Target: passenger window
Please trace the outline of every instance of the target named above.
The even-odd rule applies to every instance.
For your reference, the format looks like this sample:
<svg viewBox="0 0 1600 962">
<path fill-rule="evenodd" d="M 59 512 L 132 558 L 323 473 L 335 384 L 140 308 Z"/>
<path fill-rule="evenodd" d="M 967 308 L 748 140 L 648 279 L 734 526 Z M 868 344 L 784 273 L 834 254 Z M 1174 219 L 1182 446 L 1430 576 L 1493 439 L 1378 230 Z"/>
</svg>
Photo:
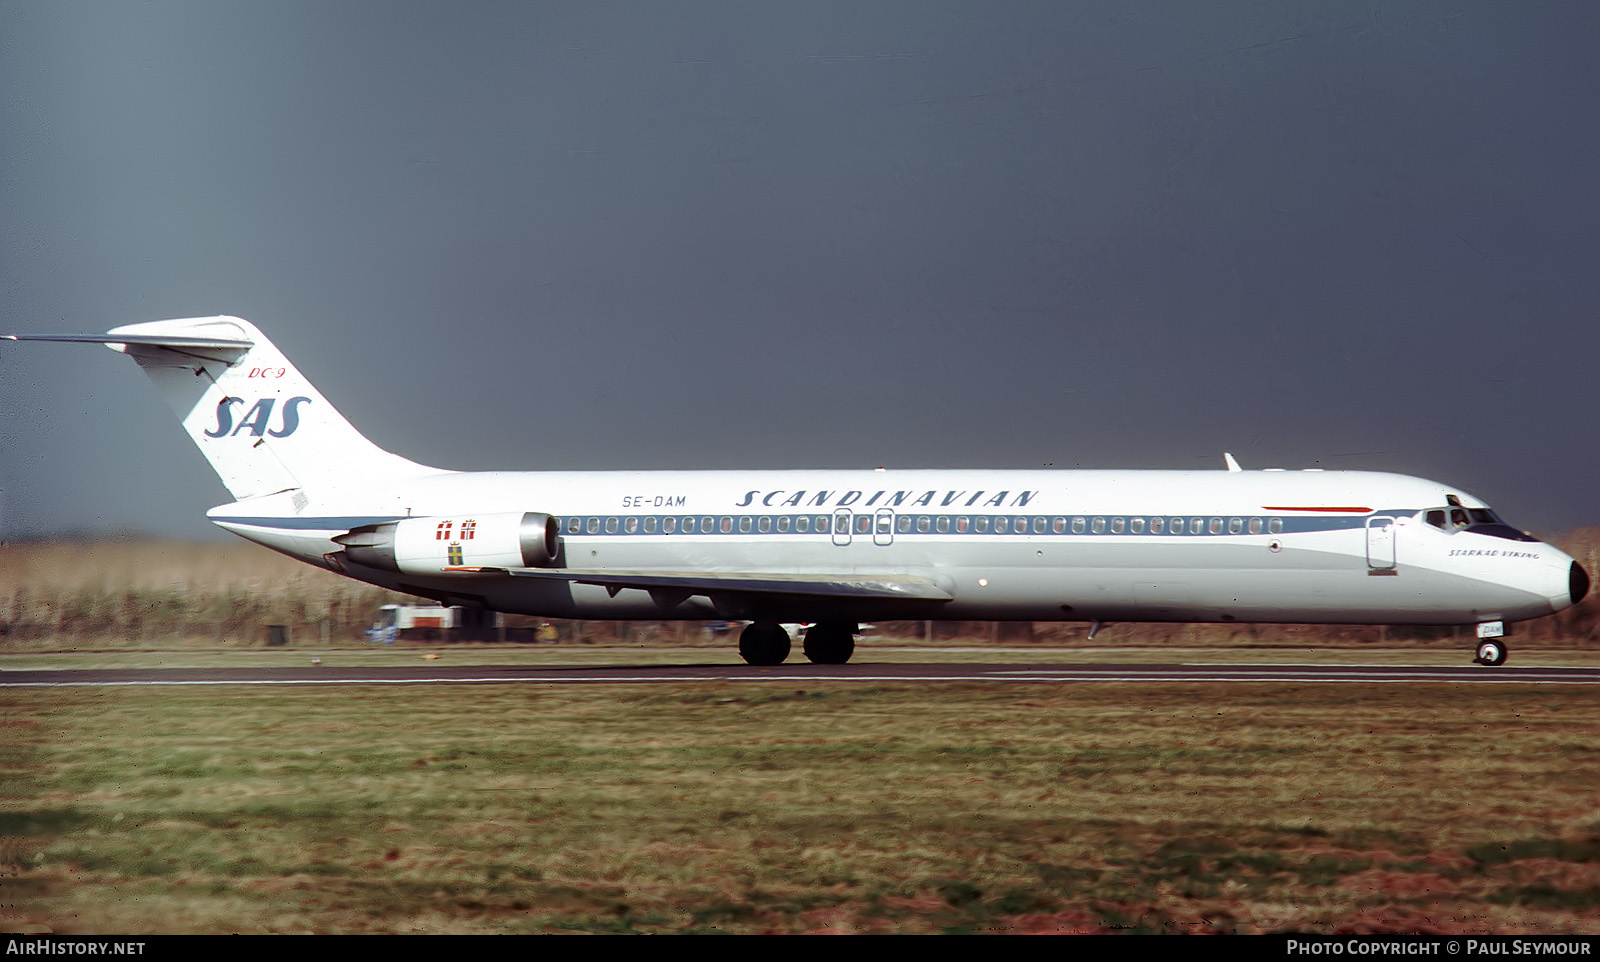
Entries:
<svg viewBox="0 0 1600 962">
<path fill-rule="evenodd" d="M 716 519 L 708 516 L 702 517 L 701 521 L 700 530 L 704 533 L 714 533 L 715 529 Z"/>
<path fill-rule="evenodd" d="M 720 523 L 720 531 L 723 533 L 730 533 L 732 530 L 732 518 L 729 516 L 722 516 Z"/>
<path fill-rule="evenodd" d="M 1150 519 L 1150 530 L 1152 534 L 1161 534 L 1164 530 L 1164 518 L 1158 517 Z"/>
<path fill-rule="evenodd" d="M 861 534 L 866 534 L 871 533 L 872 527 L 872 516 L 865 514 L 858 514 L 856 517 L 855 532 Z"/>
<path fill-rule="evenodd" d="M 1105 531 L 1106 523 L 1104 517 L 1094 517 L 1090 525 L 1092 533 L 1099 534 Z"/>
<path fill-rule="evenodd" d="M 752 522 L 750 516 L 740 516 L 738 520 L 738 529 L 740 533 L 750 533 L 752 526 Z"/>
<path fill-rule="evenodd" d="M 1086 528 L 1086 518 L 1079 516 L 1072 518 L 1071 527 L 1072 532 L 1076 534 L 1081 534 L 1085 532 Z"/>
<path fill-rule="evenodd" d="M 987 533 L 989 529 L 989 518 L 986 516 L 979 516 L 974 519 L 974 530 L 978 533 Z"/>
<path fill-rule="evenodd" d="M 810 529 L 810 516 L 801 516 L 796 519 L 796 530 L 800 533 L 807 533 Z"/>
<path fill-rule="evenodd" d="M 970 524 L 969 518 L 965 516 L 958 516 L 956 520 L 956 533 L 964 533 L 969 530 Z"/>
<path fill-rule="evenodd" d="M 686 517 L 682 519 L 682 531 L 685 533 L 694 533 L 696 529 L 696 520 L 692 517 Z"/>
<path fill-rule="evenodd" d="M 1141 518 L 1135 518 L 1130 520 L 1130 532 L 1136 534 L 1142 533 L 1145 525 L 1145 519 Z"/>
<path fill-rule="evenodd" d="M 1065 533 L 1067 521 L 1065 517 L 1058 516 L 1053 519 L 1052 526 L 1053 533 L 1058 534 Z"/>
<path fill-rule="evenodd" d="M 779 516 L 776 521 L 777 531 L 781 533 L 789 531 L 791 520 L 789 516 Z"/>
<path fill-rule="evenodd" d="M 815 530 L 819 533 L 828 533 L 830 529 L 829 520 L 829 516 L 823 515 L 815 517 Z"/>
<path fill-rule="evenodd" d="M 619 523 L 617 517 L 609 517 L 605 519 L 605 530 L 607 534 L 614 534 L 618 532 Z"/>
<path fill-rule="evenodd" d="M 948 533 L 950 530 L 950 518 L 947 516 L 940 516 L 935 519 L 935 527 L 937 532 L 942 533 Z"/>
<path fill-rule="evenodd" d="M 1009 527 L 1009 523 L 1007 518 L 1002 516 L 998 516 L 993 519 L 993 525 L 995 533 L 1004 533 L 1008 531 Z"/>
<path fill-rule="evenodd" d="M 772 520 L 770 516 L 760 516 L 757 521 L 757 530 L 761 533 L 766 533 L 770 531 Z"/>
<path fill-rule="evenodd" d="M 639 518 L 629 516 L 624 523 L 624 529 L 626 533 L 632 534 L 637 532 L 639 523 Z"/>
<path fill-rule="evenodd" d="M 1229 519 L 1228 528 L 1230 534 L 1238 534 L 1242 532 L 1243 528 L 1243 522 L 1241 518 L 1234 517 Z"/>
<path fill-rule="evenodd" d="M 567 534 L 579 534 L 582 529 L 582 522 L 580 518 L 572 517 L 567 520 Z"/>
<path fill-rule="evenodd" d="M 1191 534 L 1199 535 L 1204 532 L 1204 518 L 1195 517 L 1190 519 L 1189 528 Z"/>
<path fill-rule="evenodd" d="M 1185 529 L 1185 523 L 1183 518 L 1172 518 L 1170 531 L 1174 534 L 1183 534 Z"/>
<path fill-rule="evenodd" d="M 663 519 L 663 532 L 667 534 L 675 533 L 677 521 L 675 516 L 670 516 Z"/>
<path fill-rule="evenodd" d="M 912 524 L 912 517 L 909 515 L 899 515 L 896 522 L 898 533 L 910 533 Z"/>
<path fill-rule="evenodd" d="M 1222 530 L 1222 519 L 1219 517 L 1213 517 L 1210 522 L 1209 530 L 1211 534 L 1219 534 Z"/>
<path fill-rule="evenodd" d="M 1283 529 L 1283 523 L 1281 518 L 1270 518 L 1268 524 L 1268 532 L 1274 534 L 1281 533 Z"/>
<path fill-rule="evenodd" d="M 1249 530 L 1251 534 L 1260 534 L 1263 530 L 1263 521 L 1259 518 L 1251 518 L 1249 522 Z"/>
<path fill-rule="evenodd" d="M 931 520 L 929 516 L 918 516 L 916 524 L 918 533 L 928 533 L 931 529 Z"/>
<path fill-rule="evenodd" d="M 600 521 L 598 517 L 589 517 L 586 523 L 586 530 L 588 534 L 598 534 L 600 530 Z"/>
</svg>

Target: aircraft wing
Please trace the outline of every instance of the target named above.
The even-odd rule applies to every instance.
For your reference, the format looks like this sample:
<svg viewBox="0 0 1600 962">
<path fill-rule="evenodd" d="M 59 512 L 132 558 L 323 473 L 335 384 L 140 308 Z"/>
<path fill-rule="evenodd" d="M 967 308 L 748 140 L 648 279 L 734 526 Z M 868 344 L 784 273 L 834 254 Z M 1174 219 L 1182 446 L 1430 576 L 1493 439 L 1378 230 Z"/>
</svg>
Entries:
<svg viewBox="0 0 1600 962">
<path fill-rule="evenodd" d="M 691 572 L 660 570 L 623 571 L 610 569 L 506 568 L 500 570 L 515 577 L 557 580 L 605 587 L 613 593 L 624 588 L 689 590 L 694 593 L 733 592 L 850 598 L 950 601 L 954 597 L 930 579 L 911 576 L 806 573 L 802 574 L 748 572 Z M 495 569 L 481 569 L 486 573 Z"/>
</svg>

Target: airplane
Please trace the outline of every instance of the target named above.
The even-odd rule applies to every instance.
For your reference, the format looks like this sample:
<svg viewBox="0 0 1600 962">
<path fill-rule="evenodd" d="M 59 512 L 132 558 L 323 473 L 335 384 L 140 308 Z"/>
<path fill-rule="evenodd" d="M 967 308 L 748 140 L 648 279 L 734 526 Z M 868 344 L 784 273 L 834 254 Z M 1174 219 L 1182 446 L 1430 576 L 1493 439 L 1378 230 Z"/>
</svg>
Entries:
<svg viewBox="0 0 1600 962">
<path fill-rule="evenodd" d="M 1477 625 L 1476 663 L 1498 667 L 1506 662 L 1505 623 L 1549 615 L 1578 603 L 1589 591 L 1590 577 L 1569 555 L 1507 524 L 1484 502 L 1450 485 L 1389 472 L 1241 469 L 1230 453 L 1222 470 L 778 470 L 461 472 L 425 466 L 381 449 L 359 433 L 255 326 L 232 316 L 131 323 L 100 335 L 2 335 L 8 340 L 98 343 L 127 355 L 149 376 L 235 500 L 209 510 L 210 521 L 245 539 L 354 579 L 447 604 L 559 619 L 744 620 L 739 653 L 751 665 L 779 665 L 791 654 L 788 624 L 807 623 L 802 650 L 814 664 L 847 663 L 861 622 L 893 620 L 1088 621 L 1093 633 L 1110 622 L 1157 622 Z"/>
</svg>

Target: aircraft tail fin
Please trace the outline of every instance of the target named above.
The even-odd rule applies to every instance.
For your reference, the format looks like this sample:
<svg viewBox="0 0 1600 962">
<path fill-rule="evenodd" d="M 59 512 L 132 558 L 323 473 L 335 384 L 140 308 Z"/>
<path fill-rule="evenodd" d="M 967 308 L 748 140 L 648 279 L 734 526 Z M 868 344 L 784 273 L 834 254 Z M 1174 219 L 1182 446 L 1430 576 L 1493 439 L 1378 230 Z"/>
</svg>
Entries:
<svg viewBox="0 0 1600 962">
<path fill-rule="evenodd" d="M 102 335 L 4 336 L 8 339 L 101 343 L 134 359 L 180 417 L 183 427 L 237 500 L 298 488 L 320 491 L 338 486 L 394 480 L 441 472 L 382 450 L 358 432 L 256 327 L 240 318 L 223 316 L 158 321 L 121 326 Z"/>
</svg>

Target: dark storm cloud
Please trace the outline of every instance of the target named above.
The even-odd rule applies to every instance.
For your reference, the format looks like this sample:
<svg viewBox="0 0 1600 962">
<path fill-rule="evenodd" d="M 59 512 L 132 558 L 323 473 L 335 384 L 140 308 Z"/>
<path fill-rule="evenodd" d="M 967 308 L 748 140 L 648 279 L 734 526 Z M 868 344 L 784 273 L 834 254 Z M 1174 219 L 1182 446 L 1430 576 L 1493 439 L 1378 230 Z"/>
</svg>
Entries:
<svg viewBox="0 0 1600 962">
<path fill-rule="evenodd" d="M 1526 526 L 1559 528 L 1595 520 L 1588 360 L 1595 353 L 1594 14 L 1585 3 L 1191 4 L 171 4 L 9 4 L 0 15 L 0 78 L 7 92 L 0 219 L 8 330 L 89 331 L 160 317 L 233 312 L 261 324 L 359 428 L 407 457 L 451 467 L 1212 466 L 1230 449 L 1248 465 L 1387 468 L 1467 485 Z M 0 348 L 0 476 L 9 535 L 132 528 L 183 536 L 203 535 L 202 509 L 227 498 L 137 370 L 109 351 L 39 346 Z"/>
</svg>

